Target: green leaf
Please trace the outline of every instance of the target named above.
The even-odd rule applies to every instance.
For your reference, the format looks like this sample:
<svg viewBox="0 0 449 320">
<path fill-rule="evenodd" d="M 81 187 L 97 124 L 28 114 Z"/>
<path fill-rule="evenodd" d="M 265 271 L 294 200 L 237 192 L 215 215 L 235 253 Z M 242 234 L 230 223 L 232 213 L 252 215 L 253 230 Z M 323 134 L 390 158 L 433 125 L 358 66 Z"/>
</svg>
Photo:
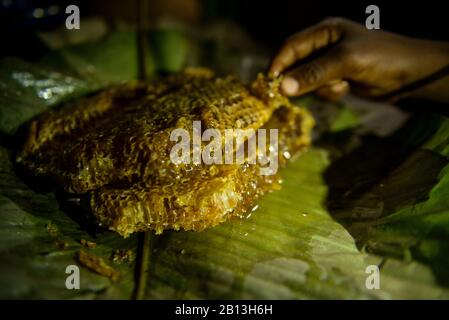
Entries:
<svg viewBox="0 0 449 320">
<path fill-rule="evenodd" d="M 369 265 L 381 263 L 382 258 L 358 250 L 354 240 L 345 228 L 334 220 L 328 212 L 324 204 L 328 189 L 322 176 L 330 163 L 326 150 L 313 148 L 281 172 L 284 179 L 282 190 L 271 193 L 258 202 L 258 207 L 246 220 L 230 222 L 201 233 L 183 232 L 173 232 L 161 237 L 152 258 L 153 270 L 149 282 L 148 298 L 175 298 L 290 299 L 321 298 L 325 299 L 430 298 L 449 298 L 449 290 L 438 286 L 432 273 L 425 265 L 412 261 L 404 262 L 393 258 L 386 261 L 382 270 L 381 290 L 369 290 L 365 287 L 366 275 L 365 270 Z"/>
<path fill-rule="evenodd" d="M 53 193 L 40 194 L 32 190 L 16 175 L 11 163 L 9 153 L 4 148 L 0 148 L 0 275 L 0 298 L 44 298 L 57 299 L 130 298 L 133 288 L 133 263 L 115 264 L 109 260 L 115 249 L 131 249 L 135 251 L 137 242 L 135 237 L 124 239 L 115 234 L 108 232 L 92 235 L 87 232 L 84 225 L 77 222 L 60 209 L 57 199 Z M 67 275 L 65 271 L 67 266 L 77 264 L 74 258 L 77 251 L 84 247 L 80 243 L 81 239 L 92 241 L 97 244 L 95 249 L 85 249 L 102 258 L 119 271 L 122 276 L 118 282 L 113 283 L 106 277 L 93 273 L 87 269 L 80 267 L 81 290 L 68 290 L 65 285 Z M 63 243 L 67 248 L 60 248 Z M 82 213 L 74 212 L 81 217 Z"/>
<path fill-rule="evenodd" d="M 150 48 L 156 62 L 158 71 L 167 72 L 175 72 L 180 70 L 185 67 L 189 49 L 189 42 L 186 36 L 180 32 L 169 30 L 157 30 L 150 33 Z"/>
<path fill-rule="evenodd" d="M 346 130 L 355 127 L 357 127 L 360 123 L 358 116 L 348 108 L 344 106 L 343 106 L 338 114 L 337 118 L 334 121 L 330 129 L 333 132 L 337 132 L 342 130 Z"/>
<path fill-rule="evenodd" d="M 14 58 L 7 58 L 0 61 L 0 86 L 1 90 L 0 109 L 0 132 L 11 135 L 15 133 L 18 127 L 25 122 L 43 111 L 48 107 L 62 102 L 65 99 L 85 93 L 89 91 L 88 83 L 76 77 L 63 73 L 58 70 L 41 66 L 36 66 Z"/>
<path fill-rule="evenodd" d="M 419 261 L 430 266 L 439 283 L 445 286 L 449 285 L 449 260 L 445 253 L 448 249 L 449 227 L 449 162 L 447 158 L 448 130 L 449 119 L 440 116 L 419 114 L 413 118 L 395 134 L 385 139 L 369 139 L 333 163 L 327 173 L 327 181 L 330 186 L 331 195 L 327 200 L 328 207 L 336 220 L 344 224 L 352 234 L 360 248 L 387 257 L 393 257 L 408 261 Z"/>
</svg>

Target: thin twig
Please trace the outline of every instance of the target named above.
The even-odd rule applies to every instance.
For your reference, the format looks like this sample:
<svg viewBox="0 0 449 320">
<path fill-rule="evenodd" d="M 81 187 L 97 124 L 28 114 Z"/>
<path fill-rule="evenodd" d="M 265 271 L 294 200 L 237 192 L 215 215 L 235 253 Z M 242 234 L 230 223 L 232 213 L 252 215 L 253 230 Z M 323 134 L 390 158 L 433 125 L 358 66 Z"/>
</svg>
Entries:
<svg viewBox="0 0 449 320">
<path fill-rule="evenodd" d="M 148 278 L 150 254 L 151 248 L 151 233 L 149 231 L 139 234 L 138 256 L 136 261 L 135 288 L 133 294 L 133 299 L 138 300 L 142 300 L 145 296 L 146 286 Z M 147 80 L 147 65 L 146 61 L 147 53 L 147 42 L 145 29 L 146 25 L 145 23 L 147 12 L 147 0 L 136 0 L 137 34 L 137 47 L 138 57 L 139 79 L 142 80 Z"/>
<path fill-rule="evenodd" d="M 138 72 L 139 72 L 138 76 L 140 80 L 147 80 L 147 66 L 148 46 L 146 34 L 146 16 L 148 13 L 148 5 L 147 0 L 137 0 L 136 3 L 137 33 L 137 43 L 138 65 Z"/>
<path fill-rule="evenodd" d="M 140 300 L 144 299 L 146 289 L 146 285 L 148 280 L 149 266 L 151 246 L 151 237 L 152 235 L 150 231 L 149 231 L 139 234 L 139 247 L 137 260 L 136 267 L 136 274 L 135 278 L 136 284 L 135 289 L 133 293 L 133 300 Z"/>
</svg>

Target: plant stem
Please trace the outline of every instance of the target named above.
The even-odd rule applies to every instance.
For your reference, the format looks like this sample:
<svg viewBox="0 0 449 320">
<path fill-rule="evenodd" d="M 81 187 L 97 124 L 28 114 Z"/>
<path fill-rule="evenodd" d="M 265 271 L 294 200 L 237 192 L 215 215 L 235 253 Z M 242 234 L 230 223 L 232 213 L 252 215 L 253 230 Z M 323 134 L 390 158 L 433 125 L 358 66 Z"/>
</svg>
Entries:
<svg viewBox="0 0 449 320">
<path fill-rule="evenodd" d="M 151 235 L 150 231 L 139 234 L 138 256 L 136 266 L 136 272 L 135 281 L 136 285 L 133 294 L 133 299 L 137 300 L 141 300 L 144 298 L 148 275 L 151 245 Z M 146 25 L 145 21 L 148 11 L 147 0 L 136 0 L 137 35 L 137 44 L 139 76 L 140 80 L 147 80 L 147 65 L 146 61 L 147 51 L 147 42 L 145 29 Z"/>
<path fill-rule="evenodd" d="M 136 5 L 137 13 L 136 11 L 137 25 L 137 43 L 138 49 L 137 47 L 138 59 L 138 72 L 139 72 L 138 76 L 140 80 L 147 80 L 147 62 L 146 58 L 148 53 L 148 45 L 146 35 L 146 16 L 148 13 L 148 5 L 147 0 L 137 0 Z"/>
<path fill-rule="evenodd" d="M 135 289 L 133 293 L 133 300 L 140 300 L 144 299 L 149 270 L 149 266 L 151 247 L 151 233 L 152 232 L 149 231 L 139 234 L 139 239 L 138 254 L 136 266 L 136 274 L 135 278 L 136 284 Z"/>
</svg>

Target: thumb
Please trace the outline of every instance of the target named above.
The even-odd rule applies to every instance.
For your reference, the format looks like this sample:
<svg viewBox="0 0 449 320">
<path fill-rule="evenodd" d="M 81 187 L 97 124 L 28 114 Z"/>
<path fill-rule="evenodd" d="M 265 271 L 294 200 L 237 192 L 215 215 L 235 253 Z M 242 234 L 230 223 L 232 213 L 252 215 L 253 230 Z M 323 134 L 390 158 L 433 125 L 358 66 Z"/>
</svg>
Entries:
<svg viewBox="0 0 449 320">
<path fill-rule="evenodd" d="M 284 94 L 291 96 L 298 96 L 313 91 L 331 81 L 341 78 L 342 62 L 334 55 L 325 55 L 307 63 L 306 63 L 287 73 L 281 84 L 281 88 Z"/>
</svg>

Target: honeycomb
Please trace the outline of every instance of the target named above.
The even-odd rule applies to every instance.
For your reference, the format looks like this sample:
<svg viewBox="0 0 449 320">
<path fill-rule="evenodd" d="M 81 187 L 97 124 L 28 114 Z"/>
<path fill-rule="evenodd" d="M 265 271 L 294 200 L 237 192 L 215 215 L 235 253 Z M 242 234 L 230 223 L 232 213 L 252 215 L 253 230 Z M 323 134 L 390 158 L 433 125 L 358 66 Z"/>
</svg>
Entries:
<svg viewBox="0 0 449 320">
<path fill-rule="evenodd" d="M 244 129 L 275 128 L 279 130 L 279 161 L 282 166 L 292 156 L 310 145 L 310 133 L 313 126 L 313 119 L 305 109 L 293 105 L 279 93 L 279 79 L 268 79 L 261 74 L 249 87 L 233 76 L 215 77 L 212 71 L 205 69 L 189 69 L 160 80 L 149 82 L 134 82 L 113 86 L 93 95 L 65 105 L 58 109 L 47 111 L 31 122 L 27 139 L 17 157 L 17 162 L 33 175 L 50 179 L 66 191 L 88 197 L 91 210 L 100 224 L 125 236 L 138 231 L 154 230 L 158 234 L 168 229 L 201 231 L 234 217 L 242 217 L 251 208 L 258 197 L 277 186 L 278 176 L 264 176 L 259 174 L 260 165 L 248 163 L 236 164 L 173 163 L 170 159 L 170 152 L 176 142 L 170 140 L 170 133 L 175 129 L 183 128 L 191 133 L 194 121 L 200 121 L 202 130 L 216 129 L 223 133 L 228 129 Z M 224 140 L 219 144 L 224 147 Z"/>
</svg>

